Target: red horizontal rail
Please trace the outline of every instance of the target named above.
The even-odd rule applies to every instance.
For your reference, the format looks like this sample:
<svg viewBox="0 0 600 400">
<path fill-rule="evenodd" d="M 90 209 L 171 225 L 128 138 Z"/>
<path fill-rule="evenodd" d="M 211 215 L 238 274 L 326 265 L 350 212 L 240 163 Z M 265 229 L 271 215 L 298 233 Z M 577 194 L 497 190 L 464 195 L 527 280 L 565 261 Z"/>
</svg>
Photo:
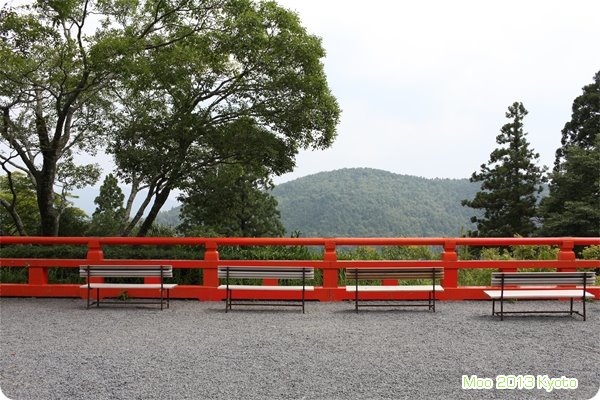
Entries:
<svg viewBox="0 0 600 400">
<path fill-rule="evenodd" d="M 28 258 L 0 258 L 0 267 L 28 267 L 28 282 L 23 284 L 0 283 L 0 296 L 53 297 L 82 297 L 86 295 L 77 284 L 48 284 L 48 268 L 75 268 L 83 264 L 117 265 L 122 264 L 170 264 L 176 269 L 202 269 L 202 281 L 192 285 L 180 285 L 172 291 L 172 298 L 196 298 L 202 300 L 222 300 L 225 294 L 218 289 L 217 266 L 225 265 L 254 266 L 258 265 L 297 266 L 309 266 L 322 270 L 322 285 L 308 294 L 308 299 L 319 300 L 344 300 L 349 298 L 339 280 L 339 270 L 350 266 L 404 266 L 408 267 L 431 266 L 442 266 L 445 270 L 443 284 L 445 291 L 440 295 L 440 299 L 484 299 L 483 290 L 487 287 L 472 287 L 458 286 L 458 271 L 462 269 L 498 269 L 504 271 L 513 271 L 519 268 L 548 268 L 565 271 L 581 268 L 591 269 L 600 268 L 600 260 L 587 260 L 577 259 L 574 250 L 576 246 L 600 245 L 600 238 L 576 238 L 570 237 L 548 238 L 186 238 L 87 237 L 0 237 L 0 245 L 32 244 L 37 245 L 78 245 L 87 247 L 87 258 L 75 259 Z M 441 247 L 442 252 L 439 260 L 338 260 L 337 253 L 339 248 L 345 246 L 432 246 Z M 323 248 L 323 258 L 319 260 L 224 260 L 219 258 L 219 249 L 225 246 L 306 246 Z M 459 260 L 457 250 L 459 246 L 483 247 L 534 246 L 541 245 L 559 247 L 557 260 Z M 105 259 L 103 251 L 105 246 L 126 246 L 141 245 L 164 246 L 198 246 L 205 253 L 202 260 L 127 259 Z M 293 298 L 296 294 L 283 291 L 276 294 L 280 299 Z M 146 291 L 133 291 L 129 294 L 134 297 L 150 296 Z M 401 298 L 405 294 L 381 294 L 382 298 Z M 257 298 L 266 296 L 265 292 L 258 291 L 247 294 Z M 600 297 L 600 287 L 591 287 L 590 291 Z M 107 295 L 113 296 L 118 294 L 107 291 Z"/>
<path fill-rule="evenodd" d="M 557 237 L 507 238 L 432 238 L 425 237 L 419 238 L 254 238 L 224 237 L 218 238 L 184 237 L 45 237 L 23 236 L 0 236 L 0 243 L 5 244 L 86 245 L 95 242 L 101 245 L 196 245 L 205 246 L 210 243 L 219 246 L 325 246 L 330 243 L 339 246 L 445 246 L 449 245 L 462 246 L 496 247 L 503 246 L 528 246 L 537 245 L 560 246 L 564 245 L 583 246 L 600 245 L 600 237 Z"/>
</svg>

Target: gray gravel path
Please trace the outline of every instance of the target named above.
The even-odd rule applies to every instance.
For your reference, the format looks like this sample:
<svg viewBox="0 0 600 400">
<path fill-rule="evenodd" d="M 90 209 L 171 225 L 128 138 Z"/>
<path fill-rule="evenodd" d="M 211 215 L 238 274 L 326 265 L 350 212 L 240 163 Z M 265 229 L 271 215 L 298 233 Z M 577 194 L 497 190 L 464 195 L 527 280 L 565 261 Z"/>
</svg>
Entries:
<svg viewBox="0 0 600 400">
<path fill-rule="evenodd" d="M 419 309 L 373 309 L 354 314 L 351 303 L 309 303 L 304 315 L 295 309 L 241 308 L 225 315 L 223 303 L 173 300 L 170 309 L 162 311 L 152 307 L 109 307 L 87 310 L 81 299 L 24 299 L 0 298 L 0 389 L 12 400 L 80 399 L 466 399 L 591 399 L 600 389 L 600 302 L 588 303 L 588 322 L 566 316 L 512 316 L 502 322 L 490 315 L 491 304 L 487 302 L 439 302 L 436 314 Z M 462 390 L 462 375 L 494 379 L 507 374 L 576 378 L 579 388 L 547 391 L 542 388 L 515 390 L 484 389 Z M 520 302 L 509 307 L 568 309 L 567 302 Z"/>
</svg>

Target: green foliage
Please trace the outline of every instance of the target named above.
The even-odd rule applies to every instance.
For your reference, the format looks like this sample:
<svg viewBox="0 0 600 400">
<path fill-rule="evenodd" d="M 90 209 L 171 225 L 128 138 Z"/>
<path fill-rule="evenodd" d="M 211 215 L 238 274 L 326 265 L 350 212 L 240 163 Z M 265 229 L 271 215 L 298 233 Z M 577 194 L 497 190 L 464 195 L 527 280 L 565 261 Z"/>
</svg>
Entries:
<svg viewBox="0 0 600 400">
<path fill-rule="evenodd" d="M 434 254 L 430 247 L 423 246 L 398 246 L 394 247 L 384 247 L 382 250 L 382 255 L 384 259 L 395 260 L 430 260 L 439 259 L 439 254 Z"/>
<path fill-rule="evenodd" d="M 547 236 L 588 236 L 593 237 L 600 236 L 600 135 L 597 135 L 591 145 L 585 148 L 575 145 L 570 145 L 563 150 L 564 162 L 560 164 L 560 168 L 552 172 L 549 196 L 542 201 L 541 206 L 542 215 L 544 216 L 542 233 Z M 600 100 L 598 110 L 600 114 Z"/>
<path fill-rule="evenodd" d="M 329 147 L 334 140 L 340 109 L 329 89 L 321 60 L 325 55 L 319 38 L 306 32 L 296 14 L 280 7 L 274 2 L 257 2 L 249 0 L 121 1 L 80 2 L 68 1 L 40 1 L 17 10 L 10 7 L 2 8 L 0 16 L 0 109 L 4 112 L 0 131 L 3 147 L 18 154 L 19 166 L 35 178 L 42 235 L 56 235 L 64 203 L 57 207 L 53 189 L 58 180 L 67 188 L 88 182 L 96 171 L 90 166 L 78 167 L 69 163 L 72 150 L 82 149 L 92 153 L 109 142 L 109 151 L 115 156 L 121 178 L 136 188 L 148 187 L 148 201 L 144 201 L 136 217 L 152 204 L 137 234 L 146 235 L 170 193 L 188 179 L 190 172 L 225 164 L 239 164 L 253 168 L 262 167 L 265 178 L 291 171 L 299 149 Z M 0 158 L 5 161 L 13 156 L 2 151 Z"/>
<path fill-rule="evenodd" d="M 600 260 L 600 246 L 594 245 L 596 246 L 589 246 L 583 249 L 581 254 L 584 259 L 591 260 Z"/>
<path fill-rule="evenodd" d="M 69 207 L 64 209 L 61 215 L 58 233 L 59 236 L 85 236 L 90 226 L 90 220 L 86 213 L 81 209 L 74 207 Z"/>
<path fill-rule="evenodd" d="M 435 255 L 429 247 L 423 246 L 385 246 L 381 247 L 357 246 L 344 249 L 338 251 L 338 259 L 343 260 L 430 260 L 439 259 L 439 255 Z"/>
<path fill-rule="evenodd" d="M 469 219 L 471 212 L 460 206 L 461 199 L 475 195 L 477 187 L 466 180 L 440 179 L 429 179 L 395 174 L 380 170 L 361 168 L 353 168 L 315 174 L 278 185 L 271 192 L 278 202 L 282 220 L 287 232 L 300 231 L 304 236 L 313 237 L 398 237 L 403 236 L 450 237 L 457 236 L 461 227 L 472 228 Z"/>
<path fill-rule="evenodd" d="M 23 267 L 0 267 L 0 283 L 26 283 L 28 279 L 28 272 L 27 268 Z"/>
<path fill-rule="evenodd" d="M 94 202 L 97 206 L 93 214 L 90 228 L 88 232 L 88 236 L 114 236 L 119 235 L 124 224 L 125 210 L 123 207 L 124 195 L 118 184 L 117 180 L 112 174 L 108 174 L 100 188 L 99 195 L 95 198 Z"/>
<path fill-rule="evenodd" d="M 551 179 L 549 196 L 542 201 L 541 209 L 544 220 L 542 234 L 549 236 L 600 236 L 600 177 L 600 71 L 594 75 L 594 82 L 583 87 L 583 93 L 573 101 L 571 120 L 566 123 L 562 131 L 561 146 L 556 152 L 556 159 Z"/>
<path fill-rule="evenodd" d="M 98 70 L 90 60 L 88 52 L 98 41 L 99 36 L 86 35 L 84 27 L 89 10 L 80 2 L 39 2 L 16 9 L 4 6 L 0 12 L 0 58 L 4 64 L 0 72 L 0 108 L 3 112 L 0 134 L 3 149 L 0 153 L 0 159 L 7 160 L 15 153 L 19 156 L 11 162 L 30 175 L 34 183 L 40 220 L 40 234 L 57 236 L 61 214 L 68 205 L 67 197 L 70 188 L 83 186 L 94 180 L 97 170 L 94 166 L 77 167 L 72 162 L 72 150 L 80 148 L 93 152 L 102 139 L 102 129 L 97 129 L 103 122 L 99 115 L 101 109 L 98 91 L 107 85 L 114 71 Z M 64 187 L 57 199 L 54 189 L 57 183 Z"/>
<path fill-rule="evenodd" d="M 482 260 L 556 260 L 559 252 L 559 248 L 551 246 L 513 246 L 508 248 L 482 248 L 479 252 L 479 258 Z M 459 286 L 489 286 L 491 279 L 491 275 L 494 270 L 490 269 L 460 269 L 458 275 Z M 533 269 L 527 269 L 529 272 Z"/>
<path fill-rule="evenodd" d="M 382 260 L 383 258 L 379 249 L 372 247 L 362 246 L 354 247 L 338 251 L 337 256 L 338 260 Z"/>
<path fill-rule="evenodd" d="M 28 234 L 29 235 L 39 235 L 41 231 L 41 225 L 35 190 L 28 177 L 19 172 L 13 172 L 11 175 L 13 189 L 17 195 L 14 198 L 14 211 L 23 227 L 23 231 L 19 231 L 16 221 L 9 211 L 13 198 L 10 186 L 8 182 L 8 176 L 0 176 L 0 202 L 2 205 L 0 208 L 0 235 L 7 235 L 7 236 Z M 61 236 L 83 236 L 87 230 L 89 225 L 89 221 L 87 216 L 83 210 L 64 204 L 56 208 L 62 208 L 58 233 Z M 57 195 L 57 202 L 66 200 Z"/>
<path fill-rule="evenodd" d="M 1 256 L 4 258 L 31 258 L 70 259 L 85 259 L 87 254 L 87 246 L 54 245 L 2 245 L 0 248 Z"/>
<path fill-rule="evenodd" d="M 296 153 L 303 148 L 326 148 L 333 142 L 340 111 L 336 101 L 329 91 L 320 59 L 325 56 L 320 40 L 306 32 L 295 14 L 281 8 L 275 2 L 256 2 L 245 0 L 213 2 L 192 1 L 189 7 L 176 10 L 169 15 L 172 25 L 166 25 L 157 38 L 169 43 L 165 46 L 153 46 L 152 51 L 129 61 L 129 73 L 115 89 L 114 98 L 127 104 L 127 108 L 116 106 L 110 113 L 112 139 L 109 149 L 115 156 L 122 177 L 131 180 L 139 176 L 142 183 L 149 186 L 153 194 L 153 204 L 138 234 L 144 235 L 172 189 L 182 187 L 196 176 L 210 173 L 216 166 L 238 164 L 248 170 L 259 171 L 262 178 L 291 171 Z"/>
<path fill-rule="evenodd" d="M 555 163 L 554 172 L 560 171 L 563 167 L 566 161 L 566 150 L 572 147 L 578 147 L 582 149 L 593 149 L 598 147 L 597 136 L 600 136 L 600 71 L 594 75 L 594 82 L 582 88 L 583 93 L 574 100 L 572 107 L 572 112 L 571 121 L 567 122 L 562 130 L 561 147 L 557 150 Z"/>
<path fill-rule="evenodd" d="M 480 172 L 475 172 L 470 179 L 471 182 L 481 182 L 481 190 L 477 192 L 473 200 L 463 200 L 461 204 L 484 212 L 482 217 L 474 216 L 470 220 L 478 225 L 474 236 L 509 237 L 519 234 L 523 236 L 531 236 L 536 230 L 537 210 L 536 205 L 538 196 L 543 190 L 542 184 L 545 179 L 543 175 L 545 168 L 538 167 L 534 162 L 539 159 L 539 154 L 535 153 L 530 149 L 523 130 L 523 119 L 528 113 L 522 103 L 515 102 L 508 109 L 506 117 L 513 120 L 501 128 L 501 134 L 497 136 L 496 141 L 501 146 L 493 151 L 487 164 L 482 164 Z"/>
<path fill-rule="evenodd" d="M 197 176 L 186 186 L 186 194 L 180 198 L 183 205 L 181 211 L 182 222 L 178 229 L 186 236 L 196 236 L 207 233 L 231 237 L 278 237 L 284 235 L 284 229 L 280 221 L 276 200 L 266 191 L 270 186 L 268 180 L 247 172 L 239 165 L 218 167 Z"/>
<path fill-rule="evenodd" d="M 12 189 L 15 191 L 14 204 L 15 211 L 23 226 L 25 233 L 33 235 L 39 233 L 40 225 L 39 213 L 37 207 L 35 189 L 32 185 L 28 177 L 18 171 L 11 174 L 12 184 Z M 0 208 L 0 234 L 9 236 L 20 234 L 19 230 L 15 221 L 8 209 L 13 201 L 13 196 L 8 176 L 0 176 L 0 201 L 2 205 Z"/>
</svg>

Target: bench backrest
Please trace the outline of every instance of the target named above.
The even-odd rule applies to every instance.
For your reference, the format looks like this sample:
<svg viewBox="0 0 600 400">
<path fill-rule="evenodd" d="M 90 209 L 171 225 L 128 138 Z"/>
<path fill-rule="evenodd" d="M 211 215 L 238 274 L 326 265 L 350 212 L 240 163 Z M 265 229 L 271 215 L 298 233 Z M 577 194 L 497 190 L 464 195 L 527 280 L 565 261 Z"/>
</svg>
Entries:
<svg viewBox="0 0 600 400">
<path fill-rule="evenodd" d="M 404 280 L 431 279 L 435 280 L 443 278 L 444 270 L 442 267 L 428 267 L 406 268 L 372 268 L 368 267 L 364 268 L 358 267 L 346 268 L 346 279 L 357 280 L 372 280 L 393 279 Z"/>
<path fill-rule="evenodd" d="M 81 265 L 79 270 L 80 274 L 80 277 L 123 277 L 127 278 L 142 277 L 157 277 L 170 278 L 173 276 L 172 265 Z"/>
<path fill-rule="evenodd" d="M 591 286 L 595 284 L 595 274 L 592 270 L 588 272 L 492 272 L 491 285 L 494 286 L 510 285 L 520 285 L 524 286 L 537 285 L 580 285 Z"/>
<path fill-rule="evenodd" d="M 254 266 L 247 267 L 237 266 L 223 266 L 218 268 L 218 276 L 219 278 L 266 279 L 314 279 L 314 267 L 286 267 Z"/>
</svg>

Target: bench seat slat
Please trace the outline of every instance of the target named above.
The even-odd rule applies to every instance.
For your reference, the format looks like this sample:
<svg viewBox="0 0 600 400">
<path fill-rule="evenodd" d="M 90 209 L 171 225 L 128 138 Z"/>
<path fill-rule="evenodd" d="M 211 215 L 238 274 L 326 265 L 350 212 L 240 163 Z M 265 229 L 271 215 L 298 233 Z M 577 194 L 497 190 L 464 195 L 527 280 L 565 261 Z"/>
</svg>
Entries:
<svg viewBox="0 0 600 400">
<path fill-rule="evenodd" d="M 267 285 L 229 285 L 229 290 L 256 290 L 279 291 L 284 291 L 288 290 L 293 291 L 303 291 L 303 286 L 289 286 Z M 314 291 L 314 286 L 304 286 L 305 291 Z M 227 289 L 227 285 L 221 285 L 217 288 L 221 290 Z"/>
<path fill-rule="evenodd" d="M 302 279 L 303 275 L 301 274 L 287 273 L 275 274 L 271 272 L 260 273 L 256 272 L 255 273 L 247 272 L 230 272 L 228 276 L 227 273 L 219 274 L 219 278 L 227 278 L 227 275 L 229 278 L 252 279 Z M 314 279 L 314 274 L 305 273 L 304 277 L 307 279 Z"/>
<path fill-rule="evenodd" d="M 411 291 L 417 291 L 430 292 L 432 291 L 441 292 L 445 291 L 441 285 L 382 285 L 358 285 L 358 292 L 388 292 Z M 346 292 L 356 292 L 356 285 L 346 285 Z"/>
<path fill-rule="evenodd" d="M 80 277 L 122 277 L 126 278 L 145 277 L 160 277 L 169 278 L 173 277 L 173 273 L 172 266 L 158 265 L 94 265 L 87 265 L 83 266 L 80 266 L 79 271 Z"/>
<path fill-rule="evenodd" d="M 292 267 L 288 268 L 274 267 L 229 267 L 225 266 L 218 268 L 218 277 L 224 279 L 228 277 L 231 279 L 303 279 L 314 279 L 314 268 L 310 267 Z"/>
<path fill-rule="evenodd" d="M 435 268 L 346 268 L 346 278 L 352 280 L 358 279 L 361 280 L 371 280 L 394 279 L 443 279 L 443 268 L 433 267 Z"/>
<path fill-rule="evenodd" d="M 595 274 L 592 270 L 588 272 L 496 272 L 492 273 L 491 286 L 501 286 L 503 282 L 505 286 L 514 285 L 527 285 L 532 286 L 543 285 L 581 285 L 585 284 L 591 286 L 595 284 Z"/>
<path fill-rule="evenodd" d="M 149 272 L 143 273 L 134 272 L 136 273 L 119 272 L 117 273 L 110 272 L 105 273 L 90 273 L 89 275 L 86 273 L 81 273 L 80 276 L 84 278 L 89 276 L 92 277 L 122 277 L 127 278 L 127 277 L 131 278 L 142 277 L 159 277 L 170 278 L 174 275 L 166 273 L 158 274 Z"/>
<path fill-rule="evenodd" d="M 161 289 L 161 284 L 138 284 L 116 283 L 90 283 L 89 287 L 92 289 L 145 289 Z M 176 284 L 163 284 L 162 288 L 166 290 L 168 289 L 172 289 L 178 285 Z M 87 284 L 79 286 L 81 288 L 88 288 Z"/>
<path fill-rule="evenodd" d="M 504 286 L 513 285 L 583 285 L 583 279 L 552 279 L 548 278 L 542 279 L 504 279 Z M 502 285 L 502 279 L 493 279 L 491 283 L 493 287 Z M 586 280 L 586 286 L 593 286 L 596 280 Z"/>
<path fill-rule="evenodd" d="M 564 290 L 560 289 L 552 290 L 507 290 L 505 289 L 503 293 L 504 298 L 517 299 L 521 298 L 523 299 L 530 298 L 528 299 L 543 298 L 547 299 L 568 298 L 583 298 L 583 292 L 581 289 L 577 290 Z M 500 299 L 502 294 L 502 290 L 485 290 L 484 293 L 489 297 L 493 299 Z M 585 297 L 592 299 L 596 296 L 588 292 L 585 292 Z"/>
<path fill-rule="evenodd" d="M 427 275 L 417 274 L 413 275 L 399 274 L 358 274 L 358 276 L 346 274 L 346 278 L 354 281 L 355 277 L 361 280 L 380 280 L 384 279 L 409 280 L 428 279 L 432 279 L 432 274 Z M 443 277 L 440 275 L 436 275 L 434 279 L 440 279 Z"/>
</svg>

